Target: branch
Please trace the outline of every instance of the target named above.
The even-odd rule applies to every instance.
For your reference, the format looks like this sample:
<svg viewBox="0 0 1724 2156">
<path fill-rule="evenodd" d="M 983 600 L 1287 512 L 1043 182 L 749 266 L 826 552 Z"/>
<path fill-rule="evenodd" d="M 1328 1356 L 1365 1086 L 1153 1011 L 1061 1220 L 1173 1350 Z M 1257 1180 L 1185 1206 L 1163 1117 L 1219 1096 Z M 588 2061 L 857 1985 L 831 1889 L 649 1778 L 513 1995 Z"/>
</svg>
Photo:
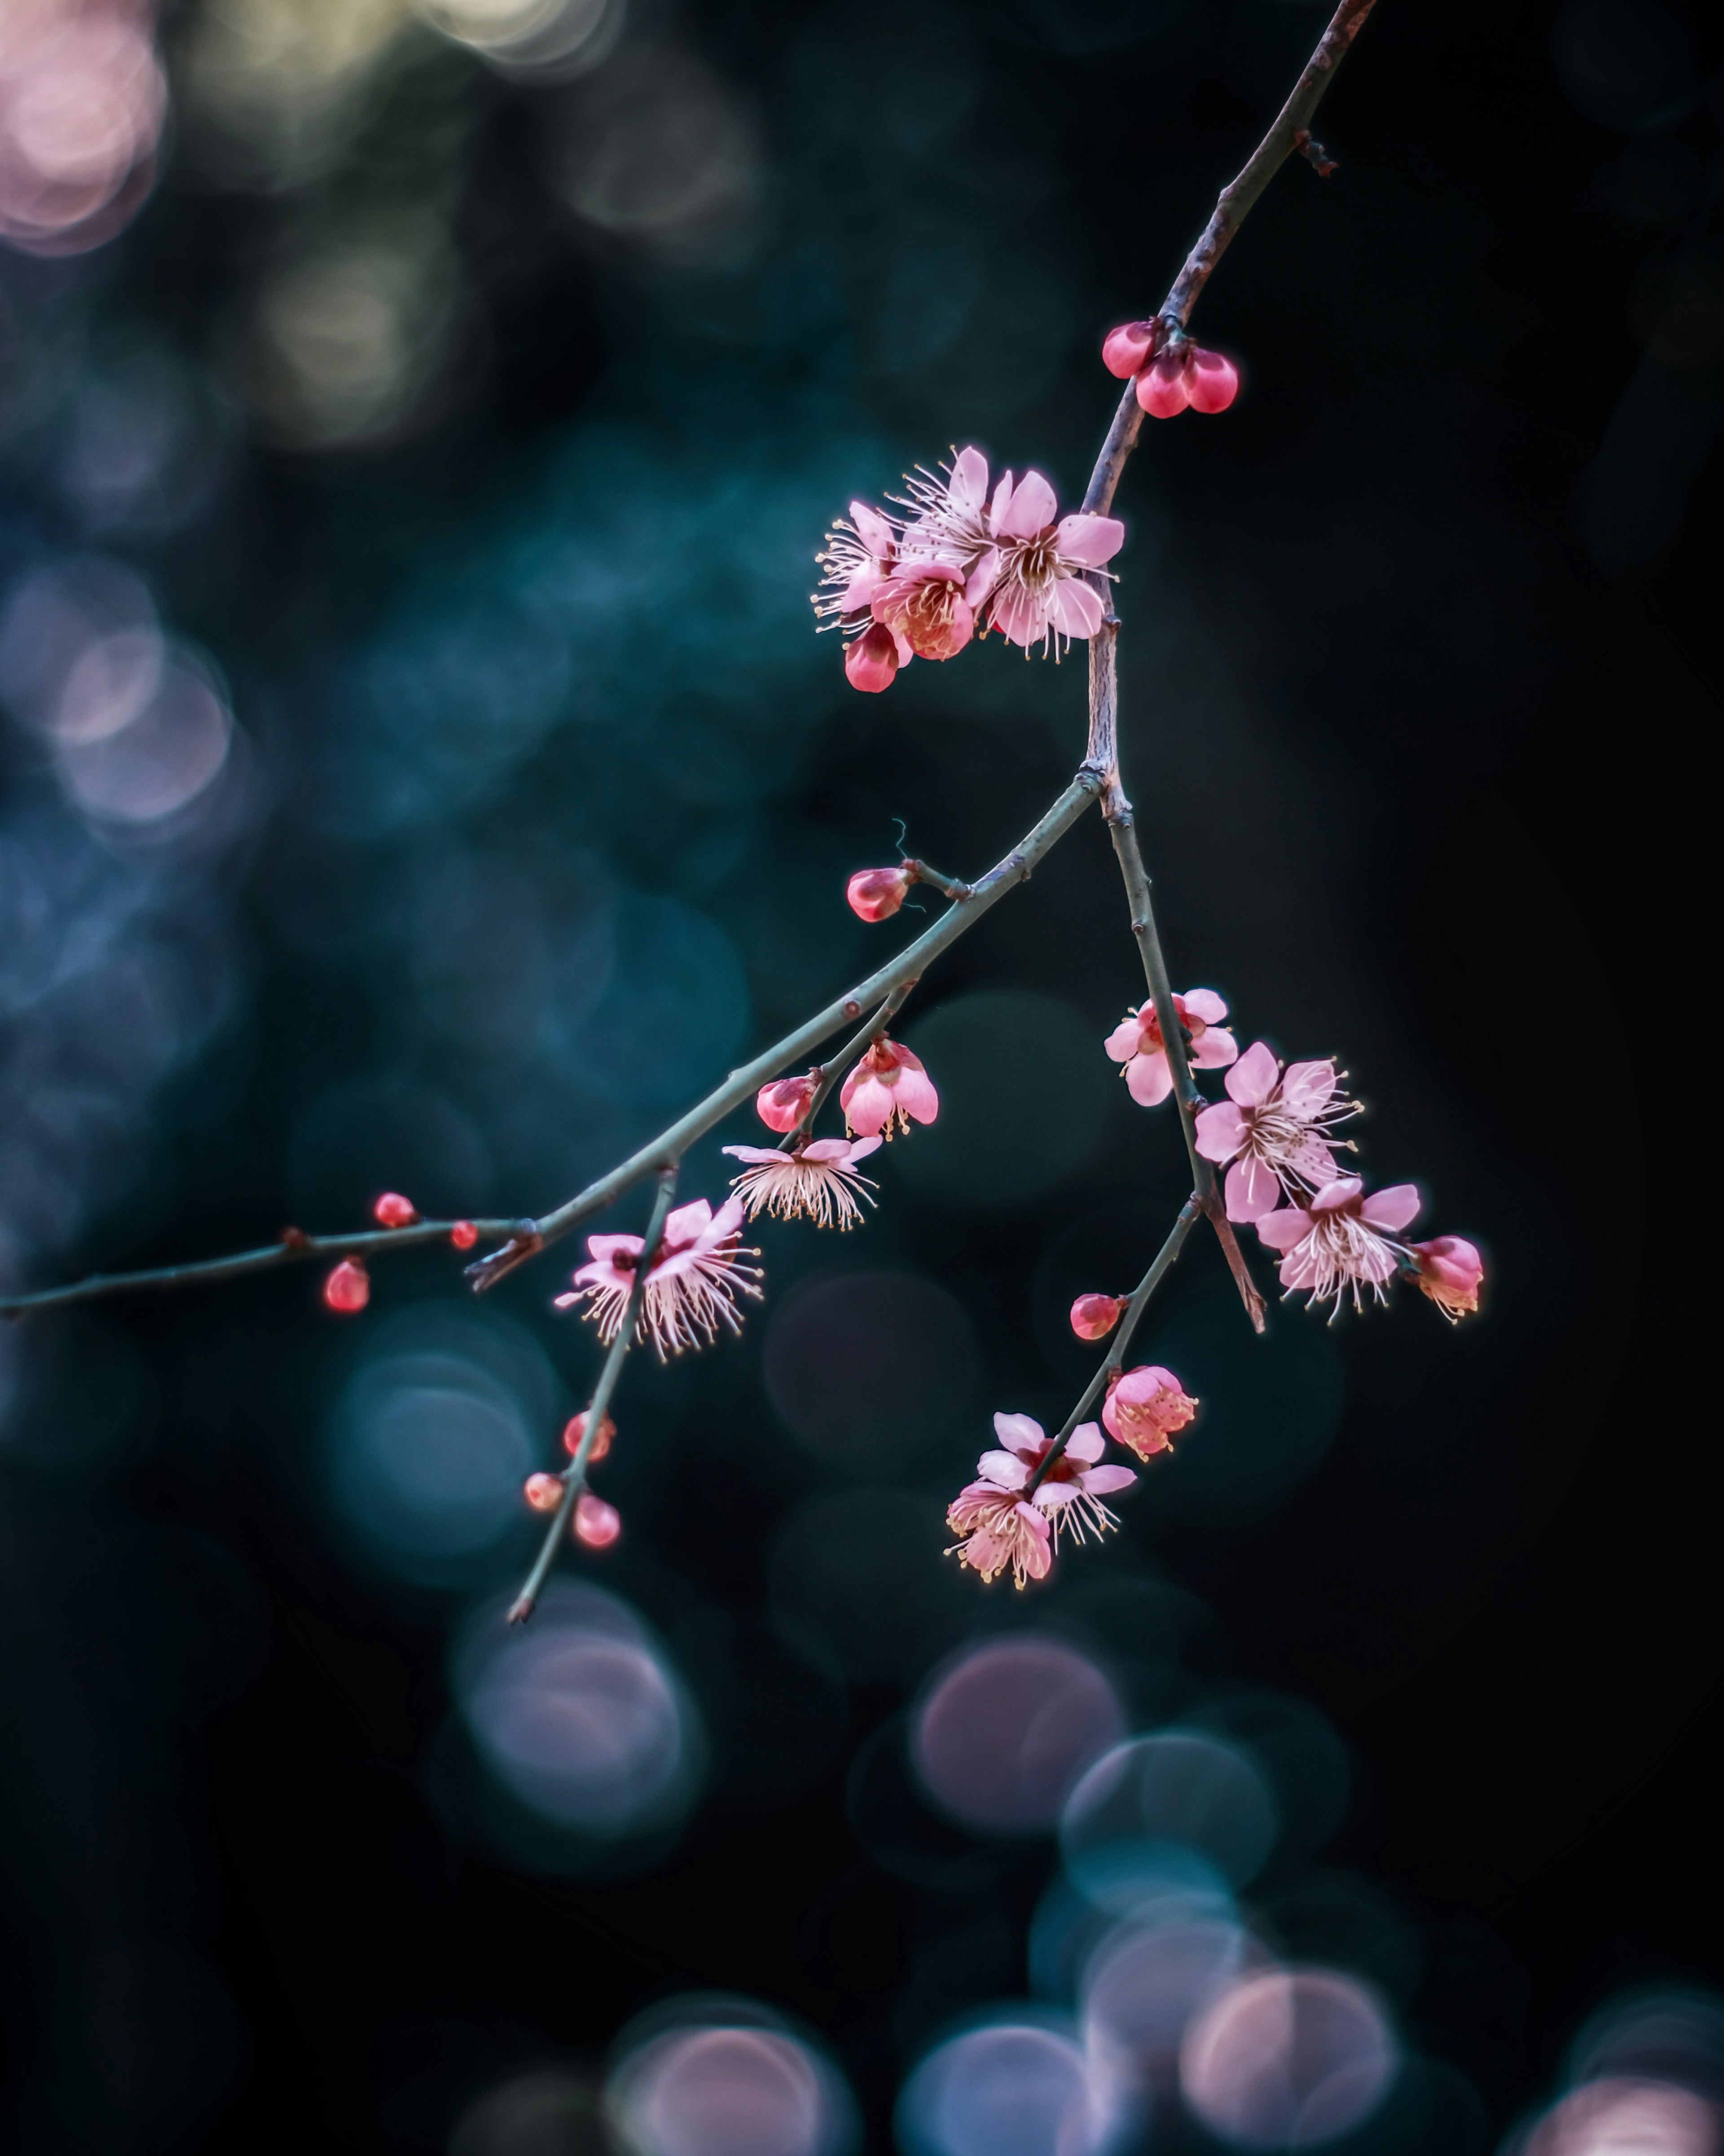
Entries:
<svg viewBox="0 0 1724 2156">
<path fill-rule="evenodd" d="M 1274 125 L 1239 173 L 1221 192 L 1213 214 L 1157 314 L 1169 328 L 1184 329 L 1197 300 L 1229 244 L 1282 162 L 1302 146 L 1300 141 L 1340 64 L 1374 6 L 1376 0 L 1342 0 Z M 1085 512 L 1106 514 L 1109 509 L 1123 467 L 1137 441 L 1143 417 L 1132 383 L 1127 382 L 1081 506 Z"/>
<path fill-rule="evenodd" d="M 1046 1478 L 1057 1460 L 1064 1454 L 1070 1440 L 1103 1389 L 1122 1368 L 1126 1350 L 1148 1302 L 1180 1254 L 1186 1236 L 1203 1207 L 1195 1194 L 1182 1209 L 1166 1241 L 1132 1295 L 1120 1320 L 1111 1351 L 1097 1368 L 1068 1418 L 1020 1494 L 1026 1502 Z"/>
<path fill-rule="evenodd" d="M 565 1476 L 562 1495 L 533 1565 L 507 1617 L 511 1625 L 524 1622 L 533 1612 L 584 1482 L 590 1458 L 631 1347 L 650 1268 L 659 1252 L 675 1193 L 679 1170 L 673 1164 L 659 1171 L 656 1199 L 618 1331 L 612 1344 L 586 1413 L 582 1438 Z"/>
</svg>

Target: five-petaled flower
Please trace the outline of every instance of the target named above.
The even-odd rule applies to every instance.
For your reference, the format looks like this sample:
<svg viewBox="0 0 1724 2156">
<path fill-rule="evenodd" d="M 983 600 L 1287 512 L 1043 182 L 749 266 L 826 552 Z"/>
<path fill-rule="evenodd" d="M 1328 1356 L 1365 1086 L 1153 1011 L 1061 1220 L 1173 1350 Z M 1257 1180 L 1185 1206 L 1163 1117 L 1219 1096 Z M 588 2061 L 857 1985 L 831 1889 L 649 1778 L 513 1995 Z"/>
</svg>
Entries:
<svg viewBox="0 0 1724 2156">
<path fill-rule="evenodd" d="M 1289 1206 L 1260 1217 L 1255 1223 L 1260 1240 L 1283 1255 L 1279 1276 L 1285 1292 L 1306 1292 L 1312 1306 L 1333 1300 L 1336 1315 L 1349 1292 L 1356 1309 L 1362 1306 L 1362 1291 L 1368 1290 L 1379 1301 L 1385 1301 L 1384 1287 L 1403 1262 L 1412 1265 L 1406 1245 L 1393 1239 L 1415 1218 L 1424 1202 L 1415 1185 L 1396 1185 L 1366 1196 L 1362 1178 L 1343 1176 L 1330 1183 L 1301 1206 Z"/>
<path fill-rule="evenodd" d="M 1252 1222 L 1279 1206 L 1284 1193 L 1294 1201 L 1331 1183 L 1337 1174 L 1330 1126 L 1357 1111 L 1357 1103 L 1336 1095 L 1339 1081 L 1332 1058 L 1290 1065 L 1283 1075 L 1273 1052 L 1260 1040 L 1249 1047 L 1228 1070 L 1224 1084 L 1229 1099 L 1204 1109 L 1195 1119 L 1195 1142 L 1199 1154 L 1218 1164 L 1231 1162 L 1225 1181 L 1226 1216 L 1234 1222 Z"/>
<path fill-rule="evenodd" d="M 1109 1434 L 1146 1461 L 1156 1453 L 1169 1449 L 1172 1435 L 1191 1422 L 1198 1410 L 1198 1400 L 1185 1393 L 1177 1376 L 1161 1365 L 1139 1366 L 1111 1379 L 1102 1411 L 1102 1423 Z"/>
<path fill-rule="evenodd" d="M 933 1122 L 938 1113 L 938 1095 L 919 1059 L 910 1050 L 889 1039 L 875 1042 L 850 1070 L 840 1088 L 839 1101 L 851 1137 L 892 1137 L 895 1131 L 907 1130 L 911 1119 L 926 1125 Z"/>
<path fill-rule="evenodd" d="M 716 1340 L 720 1326 L 741 1330 L 735 1300 L 739 1293 L 759 1298 L 759 1268 L 743 1261 L 760 1254 L 739 1245 L 743 1202 L 733 1195 L 716 1214 L 703 1199 L 671 1211 L 665 1222 L 659 1253 L 649 1267 L 634 1331 L 637 1342 L 650 1338 L 659 1358 Z M 608 1344 L 620 1330 L 644 1243 L 639 1235 L 596 1235 L 587 1240 L 589 1262 L 573 1273 L 572 1291 L 554 1299 L 559 1309 L 587 1301 L 582 1315 L 595 1320 L 600 1339 Z"/>
<path fill-rule="evenodd" d="M 1138 1104 L 1151 1107 L 1167 1099 L 1173 1082 L 1154 1002 L 1147 1001 L 1106 1038 L 1105 1053 L 1123 1065 L 1128 1091 Z M 1227 1007 L 1221 997 L 1206 988 L 1195 988 L 1172 997 L 1175 1011 L 1188 1036 L 1188 1060 L 1193 1068 L 1219 1068 L 1232 1064 L 1239 1053 L 1232 1033 L 1219 1028 L 1219 1022 L 1226 1016 Z"/>
<path fill-rule="evenodd" d="M 875 1201 L 866 1194 L 875 1186 L 859 1172 L 854 1163 L 879 1149 L 882 1141 L 876 1136 L 852 1140 L 827 1139 L 807 1144 L 799 1153 L 742 1146 L 725 1147 L 723 1152 L 748 1164 L 732 1183 L 732 1191 L 745 1204 L 751 1222 L 762 1213 L 786 1220 L 807 1216 L 820 1227 L 834 1225 L 844 1231 L 863 1218 L 859 1196 L 870 1206 Z"/>
<path fill-rule="evenodd" d="M 1160 320 L 1123 324 L 1109 333 L 1101 347 L 1104 363 L 1117 378 L 1132 380 L 1138 405 L 1152 417 L 1169 418 L 1188 408 L 1206 413 L 1219 413 L 1233 403 L 1240 383 L 1237 367 L 1222 355 L 1194 344 L 1179 329 Z"/>
<path fill-rule="evenodd" d="M 959 1539 L 948 1552 L 977 1571 L 984 1581 L 990 1581 L 1009 1564 L 1020 1589 L 1028 1579 L 1045 1578 L 1052 1563 L 1052 1531 L 1047 1516 L 1005 1488 L 984 1479 L 964 1486 L 947 1511 L 947 1527 Z"/>
<path fill-rule="evenodd" d="M 1134 1470 L 1101 1463 L 1106 1443 L 1099 1425 L 1090 1422 L 1078 1426 L 1028 1502 L 1049 1518 L 1057 1537 L 1067 1529 L 1080 1542 L 1088 1532 L 1098 1535 L 1118 1522 L 1101 1498 L 1128 1488 L 1137 1480 Z M 1003 1490 L 1023 1491 L 1053 1446 L 1037 1421 L 1025 1414 L 996 1413 L 993 1422 L 1002 1449 L 983 1454 L 978 1462 L 978 1476 Z"/>
<path fill-rule="evenodd" d="M 1477 1311 L 1485 1270 L 1481 1257 L 1475 1245 L 1459 1236 L 1445 1235 L 1408 1246 L 1419 1288 L 1451 1322 Z"/>
</svg>

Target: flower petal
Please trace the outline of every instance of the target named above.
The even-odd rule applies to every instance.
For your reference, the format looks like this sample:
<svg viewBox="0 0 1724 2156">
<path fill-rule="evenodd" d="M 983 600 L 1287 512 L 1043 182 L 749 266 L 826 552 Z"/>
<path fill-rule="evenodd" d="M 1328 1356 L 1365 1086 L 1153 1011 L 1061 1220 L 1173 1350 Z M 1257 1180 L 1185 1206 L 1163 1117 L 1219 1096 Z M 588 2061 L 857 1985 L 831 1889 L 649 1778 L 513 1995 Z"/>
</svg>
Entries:
<svg viewBox="0 0 1724 2156">
<path fill-rule="evenodd" d="M 1104 1044 L 1104 1052 L 1116 1062 L 1126 1063 L 1142 1051 L 1142 1028 L 1134 1014 L 1121 1024 L 1106 1039 Z"/>
<path fill-rule="evenodd" d="M 1087 1463 L 1099 1460 L 1105 1450 L 1105 1438 L 1100 1426 L 1093 1422 L 1080 1425 L 1074 1430 L 1066 1445 L 1066 1457 Z"/>
<path fill-rule="evenodd" d="M 1029 1415 L 1013 1413 L 996 1413 L 993 1419 L 995 1433 L 1003 1446 L 1020 1450 L 1034 1450 L 1044 1443 L 1044 1433 L 1041 1425 Z"/>
<path fill-rule="evenodd" d="M 1423 1208 L 1423 1196 L 1415 1184 L 1405 1183 L 1379 1190 L 1365 1199 L 1360 1209 L 1360 1217 L 1366 1224 L 1383 1232 L 1394 1233 L 1408 1225 Z"/>
<path fill-rule="evenodd" d="M 994 529 L 998 536 L 1026 539 L 1034 536 L 1054 521 L 1058 502 L 1052 486 L 1043 475 L 1032 470 L 1015 485 L 1003 516 L 995 518 Z"/>
<path fill-rule="evenodd" d="M 985 457 L 975 446 L 967 446 L 953 460 L 949 492 L 956 503 L 973 512 L 979 511 L 987 500 L 988 469 Z"/>
<path fill-rule="evenodd" d="M 1119 1491 L 1132 1486 L 1138 1479 L 1135 1471 L 1117 1465 L 1108 1464 L 1095 1466 L 1085 1471 L 1079 1478 L 1080 1486 L 1086 1493 L 1095 1496 L 1104 1496 Z"/>
<path fill-rule="evenodd" d="M 865 502 L 855 501 L 849 505 L 850 518 L 858 536 L 870 554 L 878 559 L 888 557 L 895 547 L 895 536 L 890 526 L 880 513 Z"/>
<path fill-rule="evenodd" d="M 1235 1162 L 1229 1171 L 1225 1184 L 1225 1206 L 1228 1219 L 1235 1223 L 1250 1223 L 1273 1211 L 1280 1203 L 1282 1194 L 1279 1179 L 1265 1163 L 1253 1158 Z"/>
<path fill-rule="evenodd" d="M 1233 1064 L 1239 1052 L 1235 1038 L 1230 1031 L 1208 1025 L 1192 1045 L 1188 1060 L 1193 1068 L 1219 1068 Z"/>
<path fill-rule="evenodd" d="M 1284 1075 L 1282 1099 L 1291 1112 L 1302 1120 L 1311 1120 L 1326 1106 L 1335 1091 L 1337 1081 L 1332 1058 L 1290 1064 Z"/>
<path fill-rule="evenodd" d="M 1229 1101 L 1208 1107 L 1198 1115 L 1195 1123 L 1196 1150 L 1204 1158 L 1219 1164 L 1231 1159 L 1244 1142 L 1247 1127 L 1240 1110 Z"/>
<path fill-rule="evenodd" d="M 1206 1025 L 1214 1025 L 1227 1017 L 1227 1004 L 1219 994 L 1206 988 L 1198 988 L 1187 991 L 1178 1000 L 1183 1004 L 1186 1017 L 1202 1019 Z"/>
<path fill-rule="evenodd" d="M 1279 1061 L 1265 1042 L 1255 1042 L 1230 1069 L 1224 1086 L 1231 1100 L 1248 1106 L 1260 1106 L 1274 1091 L 1279 1073 Z"/>
<path fill-rule="evenodd" d="M 1126 531 L 1120 519 L 1078 512 L 1060 521 L 1055 533 L 1055 550 L 1063 559 L 1082 567 L 1097 567 L 1106 563 L 1121 547 Z"/>
<path fill-rule="evenodd" d="M 722 1152 L 752 1164 L 782 1164 L 789 1163 L 794 1157 L 781 1150 L 740 1146 L 730 1146 L 721 1148 Z"/>
<path fill-rule="evenodd" d="M 1349 1205 L 1360 1196 L 1363 1188 L 1362 1178 L 1352 1174 L 1343 1174 L 1330 1183 L 1321 1188 L 1311 1202 L 1310 1209 L 1314 1214 L 1337 1211 Z"/>
<path fill-rule="evenodd" d="M 1098 634 L 1105 618 L 1105 609 L 1100 596 L 1086 583 L 1074 577 L 1057 580 L 1048 592 L 1047 604 L 1049 617 L 1056 630 L 1070 638 L 1086 639 Z"/>
<path fill-rule="evenodd" d="M 1309 1235 L 1312 1224 L 1311 1214 L 1303 1209 L 1288 1207 L 1259 1217 L 1255 1223 L 1260 1239 L 1270 1248 L 1285 1251 L 1290 1250 Z"/>
<path fill-rule="evenodd" d="M 1126 1088 L 1136 1102 L 1148 1108 L 1166 1101 L 1172 1088 L 1172 1075 L 1166 1053 L 1159 1049 L 1150 1054 L 1136 1055 L 1126 1067 Z"/>
<path fill-rule="evenodd" d="M 986 1481 L 1000 1488 L 1018 1490 L 1027 1481 L 1030 1470 L 1026 1461 L 1013 1451 L 990 1450 L 981 1455 L 977 1464 L 978 1472 Z"/>
</svg>

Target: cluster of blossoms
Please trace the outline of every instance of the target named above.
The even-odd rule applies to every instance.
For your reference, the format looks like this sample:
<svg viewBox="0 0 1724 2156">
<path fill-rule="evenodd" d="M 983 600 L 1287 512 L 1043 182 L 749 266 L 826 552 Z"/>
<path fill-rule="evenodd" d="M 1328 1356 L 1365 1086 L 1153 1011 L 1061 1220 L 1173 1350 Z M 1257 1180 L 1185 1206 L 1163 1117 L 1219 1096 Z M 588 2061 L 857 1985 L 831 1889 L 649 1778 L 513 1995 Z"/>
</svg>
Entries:
<svg viewBox="0 0 1724 2156">
<path fill-rule="evenodd" d="M 1357 1148 L 1333 1134 L 1335 1125 L 1360 1111 L 1341 1091 L 1343 1078 L 1331 1057 L 1282 1065 L 1266 1044 L 1259 1040 L 1240 1055 L 1232 1034 L 1220 1027 L 1227 1006 L 1212 990 L 1193 989 L 1173 998 L 1193 1068 L 1225 1068 L 1226 1101 L 1205 1106 L 1195 1117 L 1195 1143 L 1203 1158 L 1225 1169 L 1224 1202 L 1229 1221 L 1255 1225 L 1261 1241 L 1280 1255 L 1280 1278 L 1284 1291 L 1305 1294 L 1312 1305 L 1385 1299 L 1384 1288 L 1398 1274 L 1413 1282 L 1451 1322 L 1477 1309 L 1484 1264 L 1473 1244 L 1452 1235 L 1412 1244 L 1401 1238 L 1424 1204 L 1417 1187 L 1408 1183 L 1367 1194 L 1362 1178 L 1343 1168 L 1337 1152 Z M 1172 1075 L 1153 1004 L 1145 1004 L 1107 1038 L 1105 1050 L 1121 1065 L 1132 1097 L 1144 1106 L 1157 1106 L 1172 1091 Z M 1081 1298 L 1073 1312 L 1073 1326 L 1084 1337 L 1101 1337 L 1115 1321 L 1105 1313 L 1116 1299 L 1097 1295 Z"/>
<path fill-rule="evenodd" d="M 1102 346 L 1103 362 L 1117 378 L 1133 381 L 1137 402 L 1147 415 L 1161 418 L 1172 418 L 1188 408 L 1203 413 L 1218 413 L 1232 405 L 1240 384 L 1237 368 L 1224 356 L 1193 343 L 1181 330 L 1159 319 L 1124 324 L 1110 332 Z"/>
<path fill-rule="evenodd" d="M 813 602 L 823 627 L 837 626 L 846 642 L 845 672 L 853 686 L 870 693 L 884 690 L 913 656 L 943 661 L 993 629 L 1027 652 L 1038 644 L 1045 654 L 1095 634 L 1106 616 L 1100 578 L 1126 536 L 1118 519 L 1080 512 L 1059 517 L 1055 491 L 1044 475 L 1031 470 L 1018 480 L 1008 470 L 992 486 L 987 459 L 972 445 L 934 474 L 918 468 L 895 510 L 852 501 L 849 517 L 834 525 L 817 557 L 824 578 Z"/>
</svg>

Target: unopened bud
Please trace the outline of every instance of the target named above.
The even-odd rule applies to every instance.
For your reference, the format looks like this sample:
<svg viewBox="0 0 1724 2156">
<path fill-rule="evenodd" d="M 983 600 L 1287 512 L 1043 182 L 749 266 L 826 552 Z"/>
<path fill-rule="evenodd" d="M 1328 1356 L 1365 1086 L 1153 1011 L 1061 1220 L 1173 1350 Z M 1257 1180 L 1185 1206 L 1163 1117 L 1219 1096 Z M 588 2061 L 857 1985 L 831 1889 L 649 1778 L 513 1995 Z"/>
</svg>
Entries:
<svg viewBox="0 0 1724 2156">
<path fill-rule="evenodd" d="M 816 1071 L 801 1076 L 783 1078 L 767 1085 L 757 1096 L 757 1111 L 762 1122 L 777 1133 L 789 1133 L 801 1122 L 821 1082 Z"/>
<path fill-rule="evenodd" d="M 1185 361 L 1188 347 L 1183 346 L 1175 352 L 1163 353 L 1137 377 L 1136 393 L 1140 407 L 1150 416 L 1162 418 L 1172 417 L 1186 409 L 1191 400 Z"/>
<path fill-rule="evenodd" d="M 1070 1307 L 1070 1320 L 1074 1333 L 1080 1339 L 1091 1342 L 1101 1340 L 1113 1330 L 1127 1306 L 1126 1300 L 1096 1292 L 1080 1295 Z"/>
<path fill-rule="evenodd" d="M 1470 1241 L 1456 1236 L 1446 1235 L 1410 1246 L 1416 1265 L 1419 1288 L 1452 1322 L 1477 1311 L 1485 1270 L 1480 1253 Z"/>
<path fill-rule="evenodd" d="M 896 641 L 890 629 L 876 621 L 846 646 L 844 670 L 853 688 L 868 693 L 880 693 L 891 685 L 900 664 Z"/>
<path fill-rule="evenodd" d="M 849 879 L 845 896 L 851 909 L 864 921 L 875 922 L 890 916 L 900 910 L 912 881 L 906 868 L 901 865 L 895 868 L 877 868 L 859 871 Z"/>
<path fill-rule="evenodd" d="M 1240 383 L 1237 367 L 1223 355 L 1201 347 L 1191 346 L 1188 352 L 1186 381 L 1191 408 L 1202 413 L 1215 413 L 1225 409 L 1234 401 Z"/>
<path fill-rule="evenodd" d="M 622 1521 L 617 1509 L 590 1491 L 583 1491 L 577 1502 L 573 1513 L 572 1531 L 574 1537 L 588 1548 L 600 1550 L 616 1542 L 622 1531 Z"/>
<path fill-rule="evenodd" d="M 615 1425 L 608 1414 L 602 1421 L 593 1447 L 588 1455 L 589 1463 L 602 1460 L 608 1454 L 615 1435 Z M 565 1426 L 562 1440 L 567 1451 L 572 1456 L 578 1449 L 585 1431 L 587 1418 L 584 1413 L 572 1417 Z"/>
<path fill-rule="evenodd" d="M 561 1477 L 542 1471 L 531 1474 L 525 1483 L 524 1492 L 527 1503 L 535 1511 L 543 1512 L 554 1512 L 561 1502 L 564 1486 Z"/>
<path fill-rule="evenodd" d="M 364 1265 L 357 1259 L 346 1258 L 336 1265 L 323 1282 L 322 1296 L 330 1310 L 343 1314 L 353 1314 L 363 1310 L 369 1300 L 370 1281 Z"/>
<path fill-rule="evenodd" d="M 1157 344 L 1159 325 L 1152 321 L 1141 321 L 1120 326 L 1110 332 L 1101 346 L 1104 363 L 1110 372 L 1120 379 L 1129 379 L 1146 365 Z"/>
<path fill-rule="evenodd" d="M 373 1206 L 374 1217 L 385 1229 L 398 1229 L 414 1224 L 420 1217 L 411 1200 L 399 1193 L 390 1192 L 382 1194 Z"/>
<path fill-rule="evenodd" d="M 477 1243 L 479 1230 L 471 1220 L 462 1219 L 454 1223 L 449 1232 L 449 1240 L 454 1247 L 461 1250 L 470 1250 Z"/>
</svg>

